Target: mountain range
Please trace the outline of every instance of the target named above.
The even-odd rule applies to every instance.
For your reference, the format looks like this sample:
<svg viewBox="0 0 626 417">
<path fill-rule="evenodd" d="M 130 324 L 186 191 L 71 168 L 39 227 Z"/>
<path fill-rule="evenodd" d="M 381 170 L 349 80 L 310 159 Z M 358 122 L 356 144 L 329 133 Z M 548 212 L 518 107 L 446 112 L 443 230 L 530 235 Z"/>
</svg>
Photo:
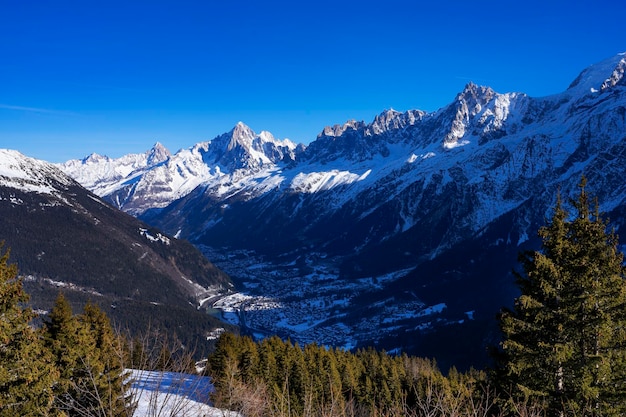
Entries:
<svg viewBox="0 0 626 417">
<path fill-rule="evenodd" d="M 450 104 L 434 112 L 385 110 L 370 123 L 352 121 L 326 128 L 308 146 L 274 138 L 268 131 L 257 134 L 241 122 L 229 132 L 173 154 L 157 143 L 149 152 L 112 159 L 98 154 L 60 164 L 59 168 L 111 204 L 176 237 L 188 240 L 231 276 L 246 298 L 236 306 L 240 314 L 237 323 L 254 334 L 278 334 L 296 341 L 355 347 L 370 345 L 435 357 L 445 364 L 479 364 L 485 360 L 485 347 L 498 341 L 495 316 L 502 305 L 511 305 L 516 292 L 511 273 L 520 250 L 537 247 L 536 231 L 546 220 L 559 192 L 566 197 L 575 194 L 582 175 L 617 229 L 624 223 L 626 158 L 626 55 L 619 54 L 582 71 L 565 92 L 537 99 L 522 93 L 498 93 L 488 87 L 469 83 Z"/>
</svg>

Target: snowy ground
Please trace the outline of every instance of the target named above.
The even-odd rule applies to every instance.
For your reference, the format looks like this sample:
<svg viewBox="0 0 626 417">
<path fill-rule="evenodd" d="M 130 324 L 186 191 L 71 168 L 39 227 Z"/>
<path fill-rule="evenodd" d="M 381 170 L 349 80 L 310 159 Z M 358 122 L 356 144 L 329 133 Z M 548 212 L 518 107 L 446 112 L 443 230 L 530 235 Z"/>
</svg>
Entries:
<svg viewBox="0 0 626 417">
<path fill-rule="evenodd" d="M 193 375 L 170 372 L 163 372 L 132 370 L 130 377 L 133 381 L 131 392 L 138 405 L 133 417 L 241 417 L 238 413 L 218 409 L 210 406 L 209 401 L 209 396 L 213 389 L 210 378 Z"/>
</svg>

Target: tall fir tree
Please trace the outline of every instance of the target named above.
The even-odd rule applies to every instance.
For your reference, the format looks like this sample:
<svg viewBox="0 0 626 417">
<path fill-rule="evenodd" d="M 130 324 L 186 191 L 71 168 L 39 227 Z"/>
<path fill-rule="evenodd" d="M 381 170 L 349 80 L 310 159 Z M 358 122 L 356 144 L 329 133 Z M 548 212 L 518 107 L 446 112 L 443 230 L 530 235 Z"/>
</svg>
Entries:
<svg viewBox="0 0 626 417">
<path fill-rule="evenodd" d="M 27 294 L 23 291 L 22 282 L 17 276 L 17 265 L 8 263 L 9 251 L 2 252 L 4 244 L 0 241 L 0 416 L 4 417 L 23 416 L 38 416 L 55 415 L 51 409 L 53 398 L 52 387 L 57 378 L 58 374 L 49 351 L 46 350 L 37 333 L 29 324 L 34 317 L 32 310 L 23 306 L 28 299 Z"/>
<path fill-rule="evenodd" d="M 503 339 L 498 371 L 506 390 L 510 389 L 524 398 L 547 403 L 552 416 L 571 415 L 606 416 L 623 415 L 626 411 L 626 295 L 625 272 L 622 253 L 618 249 L 618 240 L 616 234 L 607 231 L 607 223 L 600 214 L 597 201 L 592 211 L 586 189 L 586 179 L 582 177 L 578 199 L 572 202 L 575 212 L 572 218 L 564 208 L 559 195 L 551 220 L 539 232 L 542 242 L 541 250 L 522 254 L 519 258 L 524 272 L 516 275 L 521 294 L 515 301 L 514 310 L 505 310 L 499 315 Z"/>
</svg>

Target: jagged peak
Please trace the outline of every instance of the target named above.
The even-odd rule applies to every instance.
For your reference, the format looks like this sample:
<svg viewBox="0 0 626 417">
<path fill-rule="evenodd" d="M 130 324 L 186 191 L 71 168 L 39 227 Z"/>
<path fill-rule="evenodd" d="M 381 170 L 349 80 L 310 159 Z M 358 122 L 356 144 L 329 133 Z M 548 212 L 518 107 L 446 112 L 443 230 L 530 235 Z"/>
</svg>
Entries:
<svg viewBox="0 0 626 417">
<path fill-rule="evenodd" d="M 166 160 L 172 156 L 169 150 L 159 142 L 157 141 L 150 150 L 146 152 L 148 164 L 153 164 L 161 162 Z"/>
<path fill-rule="evenodd" d="M 426 113 L 419 110 L 410 110 L 403 113 L 390 108 L 389 110 L 385 110 L 374 118 L 373 122 L 368 127 L 367 134 L 379 134 L 390 129 L 397 129 L 405 126 L 414 124 L 416 121 L 421 119 Z"/>
<path fill-rule="evenodd" d="M 229 141 L 227 146 L 227 150 L 232 150 L 239 145 L 248 148 L 252 145 L 252 142 L 256 135 L 254 131 L 247 125 L 240 121 L 234 127 L 228 134 L 229 138 Z"/>
<path fill-rule="evenodd" d="M 392 108 L 385 110 L 379 114 L 375 116 L 374 122 L 385 121 L 395 118 L 402 114 L 401 112 L 397 111 Z"/>
<path fill-rule="evenodd" d="M 336 124 L 332 126 L 325 126 L 322 132 L 317 136 L 318 138 L 326 136 L 327 137 L 338 137 L 342 135 L 347 129 L 354 130 L 365 127 L 365 122 L 352 119 L 348 121 L 341 125 L 340 124 Z"/>
<path fill-rule="evenodd" d="M 110 160 L 111 159 L 107 156 L 98 154 L 94 152 L 89 155 L 83 158 L 81 162 L 84 164 L 95 163 L 97 163 Z"/>
<path fill-rule="evenodd" d="M 235 138 L 252 137 L 256 136 L 255 135 L 254 131 L 247 125 L 243 122 L 239 121 L 231 131 L 231 136 Z"/>
<path fill-rule="evenodd" d="M 458 94 L 456 98 L 457 101 L 475 101 L 484 103 L 485 102 L 491 100 L 496 93 L 492 88 L 485 86 L 480 86 L 470 81 L 464 88 L 461 93 Z"/>
</svg>

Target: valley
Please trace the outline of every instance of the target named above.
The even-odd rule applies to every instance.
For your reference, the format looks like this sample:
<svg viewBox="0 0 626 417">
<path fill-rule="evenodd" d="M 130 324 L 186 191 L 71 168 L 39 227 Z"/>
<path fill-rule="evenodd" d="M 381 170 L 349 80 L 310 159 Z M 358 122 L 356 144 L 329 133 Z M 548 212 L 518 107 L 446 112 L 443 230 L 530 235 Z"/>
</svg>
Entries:
<svg viewBox="0 0 626 417">
<path fill-rule="evenodd" d="M 260 337 L 275 334 L 303 345 L 313 343 L 350 349 L 378 344 L 391 335 L 399 333 L 411 333 L 426 332 L 435 328 L 452 324 L 461 324 L 465 321 L 474 319 L 472 310 L 454 315 L 446 314 L 446 303 L 427 304 L 418 297 L 418 289 L 408 290 L 366 306 L 361 305 L 356 300 L 375 294 L 407 274 L 410 270 L 402 270 L 379 276 L 352 279 L 342 278 L 338 271 L 338 260 L 321 253 L 310 253 L 290 262 L 278 264 L 248 251 L 218 251 L 202 245 L 201 250 L 217 266 L 229 274 L 237 284 L 238 292 L 213 301 L 211 307 L 222 311 L 223 319 L 233 324 L 241 326 L 242 331 Z M 401 347 L 396 347 L 395 352 L 402 352 Z"/>
</svg>

